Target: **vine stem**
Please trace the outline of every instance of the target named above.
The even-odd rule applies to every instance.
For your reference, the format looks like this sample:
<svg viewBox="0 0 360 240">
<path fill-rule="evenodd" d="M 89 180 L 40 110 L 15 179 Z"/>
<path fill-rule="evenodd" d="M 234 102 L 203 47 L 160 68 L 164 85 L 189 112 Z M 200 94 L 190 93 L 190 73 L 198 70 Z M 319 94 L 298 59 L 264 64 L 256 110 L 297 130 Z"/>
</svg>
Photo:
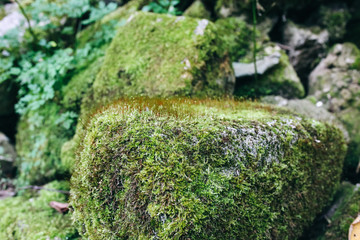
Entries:
<svg viewBox="0 0 360 240">
<path fill-rule="evenodd" d="M 253 20 L 253 57 L 255 73 L 255 80 L 256 82 L 258 75 L 256 61 L 257 50 L 256 47 L 256 27 L 257 23 L 256 14 L 257 0 L 252 0 Z"/>
<path fill-rule="evenodd" d="M 23 7 L 18 0 L 14 0 L 20 9 L 20 10 L 22 13 L 22 14 L 25 18 L 28 24 L 29 31 L 30 33 L 33 37 L 36 42 L 38 41 L 36 34 L 34 33 L 32 28 L 31 25 L 30 20 Z"/>
</svg>

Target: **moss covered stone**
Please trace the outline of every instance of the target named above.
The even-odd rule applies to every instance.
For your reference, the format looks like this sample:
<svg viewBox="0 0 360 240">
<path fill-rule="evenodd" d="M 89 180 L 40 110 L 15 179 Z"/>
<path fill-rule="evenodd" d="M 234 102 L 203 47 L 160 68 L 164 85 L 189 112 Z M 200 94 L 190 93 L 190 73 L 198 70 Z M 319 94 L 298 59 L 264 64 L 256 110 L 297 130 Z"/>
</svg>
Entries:
<svg viewBox="0 0 360 240">
<path fill-rule="evenodd" d="M 303 86 L 293 67 L 289 62 L 288 56 L 283 51 L 279 51 L 281 55 L 279 64 L 275 66 L 269 70 L 264 74 L 259 76 L 256 80 L 252 77 L 238 79 L 236 84 L 235 91 L 234 95 L 241 97 L 250 97 L 254 98 L 267 95 L 279 95 L 288 98 L 300 98 L 305 95 L 305 91 Z"/>
<path fill-rule="evenodd" d="M 0 200 L 0 239 L 5 240 L 17 239 L 18 240 L 36 240 L 59 239 L 66 239 L 71 240 L 80 239 L 76 229 L 72 225 L 71 216 L 70 214 L 64 215 L 58 213 L 49 206 L 50 201 L 67 202 L 67 197 L 63 193 L 41 190 L 39 194 L 31 197 L 26 195 L 17 197 Z M 68 190 L 69 186 L 68 182 L 60 182 L 56 181 L 43 186 L 48 189 Z"/>
<path fill-rule="evenodd" d="M 72 179 L 72 205 L 74 209 L 74 218 L 83 236 L 94 239 L 296 239 L 331 199 L 339 181 L 346 147 L 342 134 L 337 128 L 323 123 L 293 115 L 281 109 L 249 102 L 221 101 L 209 100 L 205 101 L 180 99 L 164 100 L 137 98 L 117 102 L 93 115 L 88 121 L 79 148 L 78 159 Z"/>
<path fill-rule="evenodd" d="M 93 85 L 93 96 L 90 98 L 102 104 L 125 95 L 130 96 L 138 95 L 157 96 L 165 97 L 175 95 L 197 96 L 220 95 L 232 93 L 235 80 L 233 74 L 230 63 L 221 50 L 221 42 L 216 31 L 215 25 L 207 20 L 184 17 L 175 17 L 157 14 L 137 12 L 129 18 L 127 22 L 118 32 L 107 51 L 103 66 Z M 95 105 L 93 100 L 90 105 Z"/>
<path fill-rule="evenodd" d="M 17 164 L 20 171 L 20 179 L 25 183 L 44 183 L 49 180 L 60 176 L 66 173 L 66 169 L 61 165 L 60 155 L 62 144 L 71 138 L 74 133 L 74 124 L 77 116 L 64 111 L 64 109 L 55 103 L 48 103 L 36 111 L 30 112 L 22 116 L 18 125 L 18 132 L 16 138 L 16 148 L 18 155 L 18 160 Z"/>
</svg>

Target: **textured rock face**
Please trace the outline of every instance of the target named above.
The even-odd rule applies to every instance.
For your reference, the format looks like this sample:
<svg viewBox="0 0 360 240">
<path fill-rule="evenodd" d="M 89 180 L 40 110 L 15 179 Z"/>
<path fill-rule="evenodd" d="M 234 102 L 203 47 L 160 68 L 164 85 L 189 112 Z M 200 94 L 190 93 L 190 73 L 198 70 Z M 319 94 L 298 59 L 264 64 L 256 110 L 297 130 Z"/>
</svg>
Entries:
<svg viewBox="0 0 360 240">
<path fill-rule="evenodd" d="M 289 21 L 284 28 L 283 36 L 284 44 L 290 47 L 289 56 L 289 61 L 305 84 L 307 87 L 308 76 L 315 67 L 316 62 L 319 58 L 324 56 L 326 45 L 329 39 L 329 34 L 327 30 L 323 30 L 315 34 L 311 29 L 299 26 Z"/>
<path fill-rule="evenodd" d="M 0 132 L 0 176 L 1 178 L 6 177 L 13 177 L 14 171 L 14 165 L 16 158 L 16 153 L 13 146 L 10 144 L 9 140 L 4 134 Z"/>
<path fill-rule="evenodd" d="M 337 126 L 343 133 L 346 141 L 349 142 L 349 134 L 347 130 L 340 120 L 336 116 L 325 109 L 317 106 L 307 99 L 291 99 L 293 100 L 286 99 L 280 96 L 267 96 L 262 98 L 261 97 L 261 102 L 269 104 L 273 104 L 278 106 L 287 108 L 293 111 L 298 114 L 303 115 L 309 118 L 324 122 Z"/>
<path fill-rule="evenodd" d="M 347 42 L 346 44 L 338 44 L 333 47 L 326 58 L 322 60 L 310 75 L 310 83 L 309 94 L 318 101 L 317 105 L 321 105 L 332 112 L 341 120 L 348 130 L 351 140 L 348 156 L 345 162 L 345 173 L 351 180 L 355 180 L 356 170 L 358 164 L 360 153 L 360 81 L 359 83 L 360 76 L 359 65 L 360 53 L 356 46 Z"/>
<path fill-rule="evenodd" d="M 327 203 L 331 198 L 340 178 L 343 156 L 346 149 L 341 132 L 334 127 L 316 121 L 294 116 L 283 110 L 253 103 L 228 101 L 162 100 L 141 98 L 120 101 L 101 111 L 90 119 L 81 139 L 77 164 L 72 179 L 72 205 L 75 210 L 73 215 L 83 236 L 93 239 L 150 239 L 155 237 L 161 239 L 274 239 L 297 238 Z"/>
</svg>

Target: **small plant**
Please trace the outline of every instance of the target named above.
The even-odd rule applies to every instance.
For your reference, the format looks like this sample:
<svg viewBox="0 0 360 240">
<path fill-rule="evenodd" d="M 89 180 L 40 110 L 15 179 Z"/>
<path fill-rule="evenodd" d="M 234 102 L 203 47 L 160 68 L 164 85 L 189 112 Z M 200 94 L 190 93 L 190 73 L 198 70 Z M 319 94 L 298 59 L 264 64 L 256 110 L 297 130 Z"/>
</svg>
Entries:
<svg viewBox="0 0 360 240">
<path fill-rule="evenodd" d="M 178 10 L 176 6 L 181 2 L 178 0 L 156 0 L 147 5 L 142 8 L 142 11 L 148 12 L 161 13 L 169 14 L 174 15 L 180 15 L 182 12 Z"/>
</svg>

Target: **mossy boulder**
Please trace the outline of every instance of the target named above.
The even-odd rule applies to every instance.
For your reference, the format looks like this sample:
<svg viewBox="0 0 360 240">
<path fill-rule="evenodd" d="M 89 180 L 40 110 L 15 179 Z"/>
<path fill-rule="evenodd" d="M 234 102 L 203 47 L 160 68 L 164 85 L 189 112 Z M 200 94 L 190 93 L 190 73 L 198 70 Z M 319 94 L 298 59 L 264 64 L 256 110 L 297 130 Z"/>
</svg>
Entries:
<svg viewBox="0 0 360 240">
<path fill-rule="evenodd" d="M 166 97 L 175 95 L 196 96 L 217 96 L 232 93 L 235 81 L 230 62 L 222 51 L 221 42 L 216 30 L 216 26 L 208 20 L 183 17 L 176 17 L 151 13 L 137 12 L 128 19 L 126 25 L 122 26 L 107 51 L 103 65 L 93 85 L 93 94 L 90 98 L 92 107 L 95 103 L 104 104 L 122 96 L 136 96 L 141 95 Z"/>
<path fill-rule="evenodd" d="M 74 125 L 76 122 L 77 115 L 72 112 L 65 111 L 62 107 L 55 103 L 49 103 L 44 105 L 36 111 L 32 111 L 22 116 L 18 125 L 18 132 L 16 136 L 16 148 L 18 155 L 18 159 L 17 163 L 20 174 L 20 178 L 23 183 L 44 183 L 50 180 L 61 176 L 67 172 L 61 162 L 60 155 L 62 145 L 74 135 Z"/>
<path fill-rule="evenodd" d="M 340 119 L 348 130 L 351 142 L 344 167 L 344 174 L 345 178 L 354 182 L 358 182 L 360 176 L 356 173 L 358 164 L 360 160 L 360 87 L 360 69 L 359 65 L 360 53 L 359 49 L 352 43 L 347 43 L 343 44 L 336 44 L 329 52 L 326 58 L 321 61 L 311 74 L 309 78 L 310 79 L 309 92 L 310 96 L 315 99 L 318 105 L 323 107 L 332 112 Z"/>
<path fill-rule="evenodd" d="M 72 179 L 71 188 L 72 195 L 71 202 L 74 209 L 73 217 L 84 237 L 94 239 L 296 239 L 330 201 L 339 182 L 346 147 L 341 131 L 330 125 L 293 115 L 284 110 L 250 102 L 175 99 L 171 100 L 137 98 L 121 100 L 95 113 L 85 126 L 78 151 L 78 159 Z"/>
<path fill-rule="evenodd" d="M 72 225 L 71 214 L 61 215 L 49 206 L 50 201 L 67 202 L 67 196 L 62 193 L 45 190 L 41 190 L 39 194 L 33 195 L 26 194 L 21 196 L 0 200 L 0 239 L 36 240 L 57 239 L 66 239 L 71 240 L 80 239 L 76 229 Z M 55 181 L 44 186 L 44 188 L 54 190 L 68 190 L 69 186 L 68 182 L 63 182 Z"/>
</svg>

